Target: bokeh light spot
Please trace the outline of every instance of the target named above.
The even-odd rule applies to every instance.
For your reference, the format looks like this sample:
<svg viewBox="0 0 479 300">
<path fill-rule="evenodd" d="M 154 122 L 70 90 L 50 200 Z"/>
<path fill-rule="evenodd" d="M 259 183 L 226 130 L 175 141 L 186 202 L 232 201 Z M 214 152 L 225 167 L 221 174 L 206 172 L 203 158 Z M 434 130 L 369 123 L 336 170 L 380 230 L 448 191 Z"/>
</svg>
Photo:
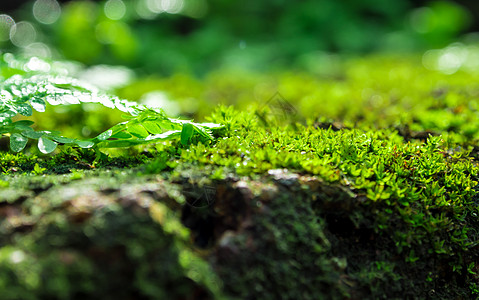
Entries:
<svg viewBox="0 0 479 300">
<path fill-rule="evenodd" d="M 25 47 L 34 42 L 36 37 L 36 31 L 32 24 L 28 22 L 24 21 L 22 21 L 15 24 L 11 27 L 10 34 L 10 39 L 13 44 L 18 47 Z"/>
<path fill-rule="evenodd" d="M 119 66 L 98 65 L 89 68 L 81 73 L 80 78 L 82 80 L 105 90 L 112 90 L 127 85 L 134 77 L 133 71 L 125 67 Z"/>
<path fill-rule="evenodd" d="M 17 250 L 11 253 L 10 259 L 12 263 L 16 264 L 20 263 L 24 261 L 26 257 L 25 253 L 21 250 Z"/>
<path fill-rule="evenodd" d="M 440 57 L 441 51 L 439 50 L 429 50 L 424 53 L 422 59 L 422 63 L 425 68 L 429 70 L 437 70 L 437 62 L 439 55 Z"/>
<path fill-rule="evenodd" d="M 152 91 L 142 96 L 139 102 L 151 107 L 162 108 L 168 115 L 172 116 L 176 116 L 180 114 L 181 110 L 177 102 L 170 100 L 164 92 L 160 91 Z"/>
<path fill-rule="evenodd" d="M 61 8 L 59 4 L 56 0 L 36 0 L 33 6 L 33 14 L 36 19 L 41 23 L 46 24 L 51 24 L 57 21 L 61 14 Z"/>
<path fill-rule="evenodd" d="M 27 57 L 38 56 L 36 57 L 46 58 L 50 58 L 52 55 L 51 49 L 46 44 L 37 42 L 35 43 L 30 44 L 23 49 L 23 55 Z"/>
<path fill-rule="evenodd" d="M 146 3 L 146 7 L 152 12 L 157 14 L 161 13 L 165 12 L 164 11 L 161 5 L 161 0 L 147 0 Z"/>
<path fill-rule="evenodd" d="M 156 13 L 151 10 L 149 4 L 149 0 L 141 0 L 137 1 L 135 8 L 137 14 L 143 19 L 151 19 L 155 18 L 156 14 Z"/>
<path fill-rule="evenodd" d="M 182 0 L 147 0 L 146 4 L 148 9 L 153 12 L 157 14 L 159 14 L 165 12 L 172 14 L 176 14 L 181 12 L 183 10 L 184 6 L 184 1 Z"/>
<path fill-rule="evenodd" d="M 121 0 L 109 0 L 105 3 L 104 10 L 105 14 L 109 19 L 114 20 L 119 20 L 124 17 L 124 16 L 126 12 L 126 7 L 123 1 Z"/>
<path fill-rule="evenodd" d="M 4 14 L 1 14 L 0 17 L 0 41 L 5 41 L 9 40 L 10 36 L 10 32 L 11 28 L 15 23 L 13 19 L 8 15 Z"/>
<path fill-rule="evenodd" d="M 31 57 L 28 62 L 24 67 L 24 70 L 28 72 L 29 71 L 34 71 L 49 72 L 51 68 L 49 63 L 45 62 L 45 61 L 40 59 L 37 57 Z"/>
<path fill-rule="evenodd" d="M 456 72 L 461 66 L 462 62 L 460 57 L 455 53 L 451 52 L 444 52 L 439 58 L 438 62 L 438 66 L 439 70 L 446 74 L 452 74 Z"/>
<path fill-rule="evenodd" d="M 439 71 L 445 74 L 452 74 L 456 72 L 463 66 L 466 61 L 470 62 L 472 57 L 469 49 L 460 44 L 452 44 L 452 45 L 440 50 L 430 50 L 425 53 L 422 58 L 422 62 L 424 67 L 430 70 L 434 70 Z"/>
<path fill-rule="evenodd" d="M 161 8 L 166 12 L 172 14 L 176 14 L 182 11 L 182 10 L 184 6 L 184 1 L 182 0 L 161 0 Z"/>
</svg>

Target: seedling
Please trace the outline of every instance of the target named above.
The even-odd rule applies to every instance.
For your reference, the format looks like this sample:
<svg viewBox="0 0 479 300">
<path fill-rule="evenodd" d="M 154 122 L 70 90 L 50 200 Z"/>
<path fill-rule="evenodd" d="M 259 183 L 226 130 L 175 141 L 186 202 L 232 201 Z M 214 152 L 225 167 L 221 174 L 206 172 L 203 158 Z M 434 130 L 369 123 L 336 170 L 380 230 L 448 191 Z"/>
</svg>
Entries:
<svg viewBox="0 0 479 300">
<path fill-rule="evenodd" d="M 10 149 L 15 152 L 23 151 L 29 139 L 37 141 L 38 149 L 44 154 L 53 152 L 59 144 L 71 145 L 76 147 L 100 149 L 104 148 L 127 147 L 181 138 L 181 144 L 187 145 L 194 140 L 204 141 L 213 140 L 211 130 L 220 127 L 220 124 L 206 123 L 200 124 L 185 120 L 168 118 L 162 109 L 150 107 L 101 93 L 96 89 L 70 77 L 31 73 L 27 72 L 23 75 L 17 74 L 7 79 L 0 86 L 0 135 L 8 135 L 10 139 Z M 71 138 L 63 136 L 59 131 L 51 131 L 47 130 L 35 131 L 31 126 L 35 123 L 30 120 L 13 121 L 16 115 L 31 117 L 34 111 L 45 112 L 49 105 L 53 106 L 82 104 L 83 103 L 97 103 L 109 108 L 119 110 L 125 113 L 124 117 L 129 120 L 117 124 L 92 138 L 86 139 Z"/>
</svg>

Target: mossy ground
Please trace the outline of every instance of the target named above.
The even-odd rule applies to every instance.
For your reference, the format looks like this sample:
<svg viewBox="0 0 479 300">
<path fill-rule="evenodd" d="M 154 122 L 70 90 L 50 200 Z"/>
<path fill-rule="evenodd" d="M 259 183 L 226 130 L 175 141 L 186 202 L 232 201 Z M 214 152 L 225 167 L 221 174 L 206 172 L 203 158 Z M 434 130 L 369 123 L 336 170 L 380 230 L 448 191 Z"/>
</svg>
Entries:
<svg viewBox="0 0 479 300">
<path fill-rule="evenodd" d="M 478 261 L 479 250 L 477 137 L 478 74 L 461 71 L 451 75 L 425 70 L 415 58 L 405 60 L 378 57 L 349 62 L 328 76 L 288 73 L 272 75 L 216 74 L 199 81 L 183 76 L 148 81 L 141 86 L 143 90 L 157 84 L 166 88 L 182 104 L 194 97 L 201 105 L 194 112 L 198 117 L 225 125 L 212 143 L 183 146 L 177 141 L 117 152 L 99 159 L 93 151 L 66 149 L 52 157 L 29 154 L 0 153 L 0 213 L 3 217 L 0 226 L 0 295 L 6 299 L 199 299 L 220 298 L 235 299 L 472 299 L 479 293 Z M 206 114 L 211 107 L 203 98 L 225 102 L 235 107 L 221 106 Z M 117 92 L 135 98 L 133 86 Z M 194 87 L 185 90 L 185 82 Z"/>
</svg>

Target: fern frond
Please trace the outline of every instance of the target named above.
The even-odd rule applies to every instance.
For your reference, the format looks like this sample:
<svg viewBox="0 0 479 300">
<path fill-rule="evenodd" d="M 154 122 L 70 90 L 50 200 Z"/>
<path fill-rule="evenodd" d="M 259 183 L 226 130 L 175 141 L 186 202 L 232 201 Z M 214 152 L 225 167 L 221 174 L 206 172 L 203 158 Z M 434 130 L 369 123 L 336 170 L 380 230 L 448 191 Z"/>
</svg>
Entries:
<svg viewBox="0 0 479 300">
<path fill-rule="evenodd" d="M 12 151 L 18 152 L 24 149 L 29 139 L 38 140 L 38 147 L 41 152 L 48 153 L 54 151 L 58 144 L 67 144 L 84 148 L 98 148 L 127 147 L 173 139 L 180 137 L 183 144 L 187 144 L 194 138 L 201 140 L 212 140 L 211 129 L 219 127 L 221 125 L 208 123 L 201 124 L 183 120 L 168 118 L 161 109 L 150 107 L 103 93 L 93 86 L 89 85 L 74 78 L 62 75 L 50 75 L 40 71 L 20 72 L 4 80 L 0 87 L 0 135 L 10 134 L 10 147 Z M 34 111 L 43 112 L 47 109 L 47 104 L 54 106 L 81 104 L 84 103 L 97 103 L 109 108 L 121 111 L 127 114 L 129 120 L 115 125 L 93 138 L 84 140 L 65 137 L 58 132 L 52 131 L 36 131 L 31 127 L 34 123 L 28 120 L 13 122 L 12 118 L 19 114 L 27 117 L 32 116 Z M 13 64 L 18 70 L 22 69 L 19 62 Z"/>
</svg>

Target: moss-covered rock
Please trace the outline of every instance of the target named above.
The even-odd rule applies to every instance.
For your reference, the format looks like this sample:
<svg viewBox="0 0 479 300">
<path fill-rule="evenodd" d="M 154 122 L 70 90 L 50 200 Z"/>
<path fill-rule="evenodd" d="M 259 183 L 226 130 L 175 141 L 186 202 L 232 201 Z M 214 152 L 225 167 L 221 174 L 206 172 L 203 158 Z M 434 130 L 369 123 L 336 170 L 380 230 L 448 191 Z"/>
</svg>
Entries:
<svg viewBox="0 0 479 300">
<path fill-rule="evenodd" d="M 1 222 L 0 281 L 1 299 L 83 299 L 88 298 L 113 299 L 209 299 L 218 294 L 218 283 L 206 264 L 198 258 L 189 245 L 187 229 L 182 226 L 178 218 L 164 203 L 168 196 L 159 183 L 149 188 L 101 177 L 94 180 L 90 178 L 63 184 L 56 178 L 50 178 L 56 185 L 51 184 L 34 196 L 19 198 L 14 201 L 1 197 L 3 201 L 0 207 Z M 28 178 L 23 178 L 23 183 L 30 183 Z M 5 195 L 9 195 L 9 189 L 5 189 Z"/>
<path fill-rule="evenodd" d="M 479 293 L 477 261 L 479 253 L 477 134 L 477 73 L 461 71 L 448 76 L 416 65 L 416 59 L 401 60 L 379 57 L 347 63 L 338 78 L 318 78 L 310 74 L 281 73 L 271 82 L 260 84 L 266 77 L 257 75 L 239 83 L 229 99 L 237 108 L 221 106 L 208 116 L 208 121 L 224 124 L 215 134 L 216 141 L 185 145 L 176 140 L 123 151 L 115 149 L 100 157 L 95 151 L 67 149 L 52 157 L 0 152 L 0 299 L 110 299 L 373 299 L 472 299 Z M 206 84 L 195 81 L 195 89 L 183 92 L 224 95 L 235 81 L 234 74 L 215 75 L 205 79 Z M 277 85 L 283 90 L 262 104 L 254 103 L 250 88 L 263 96 Z"/>
</svg>

